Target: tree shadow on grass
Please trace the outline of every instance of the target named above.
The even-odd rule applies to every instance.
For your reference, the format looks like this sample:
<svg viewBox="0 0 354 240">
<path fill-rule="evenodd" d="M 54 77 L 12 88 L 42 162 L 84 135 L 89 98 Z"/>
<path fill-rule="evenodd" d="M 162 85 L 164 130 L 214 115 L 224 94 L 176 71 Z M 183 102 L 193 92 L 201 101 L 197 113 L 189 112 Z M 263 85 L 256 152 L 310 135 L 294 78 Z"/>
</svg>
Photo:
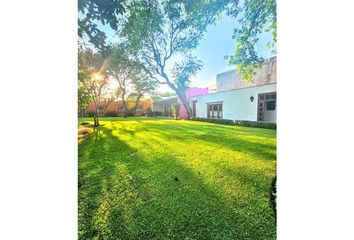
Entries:
<svg viewBox="0 0 354 240">
<path fill-rule="evenodd" d="M 196 141 L 210 143 L 218 146 L 221 148 L 227 148 L 235 151 L 244 152 L 258 158 L 258 157 L 270 160 L 276 160 L 276 144 L 273 139 L 275 131 L 266 129 L 254 129 L 245 127 L 231 126 L 221 126 L 214 124 L 209 124 L 197 126 L 189 124 L 170 123 L 162 126 L 159 124 L 150 123 L 138 130 L 157 133 L 166 139 L 171 140 L 173 139 L 185 142 L 195 143 Z"/>
<path fill-rule="evenodd" d="M 202 178 L 181 164 L 175 159 L 173 154 L 158 154 L 151 156 L 141 153 L 139 148 L 122 140 L 107 127 L 99 127 L 93 134 L 82 141 L 79 146 L 79 239 L 86 239 L 157 239 L 181 239 L 185 238 L 204 239 L 243 239 L 268 236 L 272 237 L 274 233 L 274 225 L 267 223 L 259 226 L 259 222 L 250 220 L 246 222 L 242 214 L 238 214 L 233 203 L 226 199 L 217 191 L 206 184 Z M 155 147 L 157 152 L 161 142 L 150 142 L 148 147 Z M 267 227 L 262 231 L 253 231 L 257 228 Z M 174 178 L 178 176 L 178 182 Z"/>
</svg>

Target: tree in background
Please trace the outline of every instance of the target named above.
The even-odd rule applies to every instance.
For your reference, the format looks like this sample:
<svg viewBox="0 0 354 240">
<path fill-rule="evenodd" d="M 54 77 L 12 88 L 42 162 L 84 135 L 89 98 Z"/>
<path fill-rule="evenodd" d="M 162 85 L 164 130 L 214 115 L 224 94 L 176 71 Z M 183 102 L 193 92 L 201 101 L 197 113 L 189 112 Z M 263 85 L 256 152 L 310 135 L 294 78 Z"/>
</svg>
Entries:
<svg viewBox="0 0 354 240">
<path fill-rule="evenodd" d="M 89 100 L 94 102 L 95 108 L 94 122 L 94 126 L 99 126 L 99 119 L 100 113 L 99 108 L 101 100 L 103 100 L 105 96 L 105 88 L 108 83 L 108 75 L 106 74 L 105 67 L 106 61 L 102 54 L 93 52 L 91 49 L 87 48 L 88 49 L 79 48 L 78 64 L 78 68 L 79 90 L 80 92 L 80 85 L 83 90 L 84 88 L 85 95 Z"/>
<path fill-rule="evenodd" d="M 145 94 L 149 94 L 153 92 L 156 86 L 156 82 L 142 70 L 141 64 L 135 60 L 131 58 L 124 48 L 125 47 L 118 45 L 110 46 L 108 52 L 109 52 L 107 68 L 107 72 L 109 76 L 117 81 L 119 88 L 121 92 L 120 96 L 122 100 L 122 104 L 124 112 L 126 116 L 131 114 L 136 111 L 138 105 L 140 100 Z M 129 97 L 129 100 L 135 103 L 130 107 L 127 101 Z"/>
<path fill-rule="evenodd" d="M 273 54 L 276 54 L 277 30 L 276 0 L 233 0 L 231 1 L 227 8 L 227 14 L 237 19 L 239 23 L 239 27 L 234 30 L 233 38 L 236 39 L 236 46 L 235 55 L 228 57 L 230 64 L 235 64 L 239 73 L 241 73 L 246 81 L 252 81 L 254 75 L 257 68 L 261 66 L 264 60 L 262 56 L 258 53 L 257 48 L 261 35 L 268 32 L 272 35 L 271 40 L 266 43 L 267 46 Z"/>
<path fill-rule="evenodd" d="M 178 104 L 173 104 L 172 107 L 172 111 L 173 109 L 172 115 L 176 118 L 174 119 L 179 119 L 180 104 L 176 103 Z"/>
<path fill-rule="evenodd" d="M 120 93 L 121 92 L 119 87 L 116 89 L 112 88 L 109 83 L 109 80 L 104 87 L 104 88 L 102 92 L 101 100 L 99 104 L 100 104 L 101 110 L 103 115 L 105 116 L 108 106 L 115 100 L 116 100 Z"/>
<path fill-rule="evenodd" d="M 139 60 L 144 71 L 150 75 L 150 77 L 160 84 L 166 84 L 174 91 L 181 100 L 188 113 L 188 118 L 191 118 L 191 110 L 185 95 L 185 89 L 189 81 L 189 77 L 201 68 L 201 63 L 194 57 L 190 56 L 190 51 L 196 48 L 203 35 L 208 25 L 214 22 L 223 4 L 227 1 L 208 1 L 198 0 L 194 1 L 172 0 L 163 1 L 153 0 L 146 1 L 142 0 L 133 2 L 127 6 L 127 16 L 125 20 L 122 24 L 122 29 L 119 36 L 127 42 L 132 51 Z M 183 58 L 182 63 L 174 62 L 175 75 L 173 80 L 168 74 L 166 65 L 171 62 L 172 56 L 178 56 Z M 182 69 L 187 67 L 187 70 Z"/>
<path fill-rule="evenodd" d="M 117 22 L 117 17 L 125 12 L 125 9 L 123 5 L 124 0 L 78 0 L 78 10 L 82 17 L 79 16 L 78 21 L 78 34 L 81 39 L 86 35 L 89 39 L 89 42 L 93 44 L 96 48 L 101 49 L 105 48 L 105 43 L 106 37 L 105 33 L 99 29 L 96 22 L 100 22 L 104 25 L 109 25 L 112 29 L 116 31 L 118 27 Z"/>
</svg>

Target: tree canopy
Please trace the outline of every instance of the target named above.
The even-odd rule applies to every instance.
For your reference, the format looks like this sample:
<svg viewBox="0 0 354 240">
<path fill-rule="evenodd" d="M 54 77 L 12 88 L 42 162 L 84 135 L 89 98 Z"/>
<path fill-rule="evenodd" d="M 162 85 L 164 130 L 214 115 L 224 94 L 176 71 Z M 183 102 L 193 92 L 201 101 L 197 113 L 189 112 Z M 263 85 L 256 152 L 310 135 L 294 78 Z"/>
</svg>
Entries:
<svg viewBox="0 0 354 240">
<path fill-rule="evenodd" d="M 264 59 L 260 54 L 257 48 L 261 35 L 265 33 L 271 33 L 271 40 L 266 43 L 266 45 L 275 55 L 276 51 L 277 29 L 276 0 L 232 0 L 227 8 L 227 14 L 237 19 L 239 24 L 234 31 L 233 37 L 236 41 L 235 54 L 229 57 L 230 64 L 236 65 L 238 70 L 243 76 L 245 80 L 251 81 L 256 69 L 261 65 Z"/>
<path fill-rule="evenodd" d="M 117 17 L 125 12 L 125 9 L 123 5 L 124 0 L 78 0 L 78 9 L 82 16 L 78 18 L 78 34 L 81 39 L 87 34 L 90 43 L 92 43 L 95 47 L 100 49 L 104 48 L 105 44 L 106 36 L 105 32 L 98 28 L 97 22 L 100 22 L 104 25 L 109 25 L 115 32 L 118 28 L 118 24 Z"/>
<path fill-rule="evenodd" d="M 198 0 L 194 1 L 174 0 L 161 1 L 155 0 L 143 0 L 132 2 L 127 8 L 127 15 L 122 25 L 122 31 L 120 31 L 120 38 L 127 43 L 131 51 L 140 62 L 142 67 L 147 74 L 158 83 L 167 85 L 178 95 L 187 111 L 189 118 L 191 115 L 191 110 L 185 95 L 185 89 L 189 81 L 189 77 L 201 69 L 201 63 L 195 56 L 191 55 L 191 51 L 197 47 L 206 30 L 207 26 L 216 20 L 217 15 L 221 10 L 220 6 L 225 1 L 208 1 Z M 174 64 L 174 71 L 172 79 L 167 69 L 167 64 L 172 61 Z M 179 54 L 183 60 L 180 62 L 175 62 L 172 57 Z"/>
</svg>

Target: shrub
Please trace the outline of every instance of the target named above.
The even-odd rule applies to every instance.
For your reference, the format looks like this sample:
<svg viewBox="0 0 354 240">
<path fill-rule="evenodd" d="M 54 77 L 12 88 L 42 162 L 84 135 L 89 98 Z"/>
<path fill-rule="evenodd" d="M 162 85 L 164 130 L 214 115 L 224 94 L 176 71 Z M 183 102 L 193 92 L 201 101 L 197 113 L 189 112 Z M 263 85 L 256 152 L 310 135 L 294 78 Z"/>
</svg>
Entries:
<svg viewBox="0 0 354 240">
<path fill-rule="evenodd" d="M 229 125 L 235 125 L 248 127 L 261 128 L 272 129 L 276 129 L 276 123 L 260 122 L 256 121 L 238 120 L 222 119 L 204 118 L 196 118 L 192 120 L 214 123 L 218 124 Z"/>
<path fill-rule="evenodd" d="M 95 113 L 94 111 L 87 111 L 86 114 L 87 117 L 94 117 Z"/>
<path fill-rule="evenodd" d="M 135 116 L 135 113 L 131 111 L 129 111 L 124 115 L 127 117 L 131 117 Z"/>
<path fill-rule="evenodd" d="M 119 114 L 115 111 L 108 111 L 105 113 L 105 117 L 117 117 L 118 115 Z"/>
<path fill-rule="evenodd" d="M 261 122 L 257 121 L 253 121 L 239 120 L 235 120 L 235 122 L 234 124 L 236 125 L 248 127 L 262 128 L 271 129 L 276 129 L 276 123 Z"/>
<path fill-rule="evenodd" d="M 229 119 L 223 119 L 207 118 L 195 118 L 194 120 L 198 121 L 207 122 L 220 124 L 229 125 L 233 125 L 234 123 L 234 121 Z"/>
<path fill-rule="evenodd" d="M 176 118 L 177 119 L 179 119 L 179 115 L 180 105 L 179 103 L 175 103 L 177 104 L 173 104 L 172 107 L 172 116 Z"/>
<path fill-rule="evenodd" d="M 153 111 L 151 112 L 147 112 L 145 113 L 146 117 L 153 117 L 162 116 L 162 112 L 157 111 Z"/>
</svg>

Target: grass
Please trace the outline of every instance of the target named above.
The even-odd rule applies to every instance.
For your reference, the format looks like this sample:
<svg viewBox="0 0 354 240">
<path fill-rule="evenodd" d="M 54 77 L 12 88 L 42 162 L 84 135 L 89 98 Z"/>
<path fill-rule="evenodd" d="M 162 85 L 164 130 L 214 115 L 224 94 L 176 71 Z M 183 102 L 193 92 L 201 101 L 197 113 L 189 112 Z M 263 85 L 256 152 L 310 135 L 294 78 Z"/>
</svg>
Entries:
<svg viewBox="0 0 354 240">
<path fill-rule="evenodd" d="M 108 118 L 99 120 L 104 126 L 94 129 L 92 133 L 79 140 L 79 163 L 79 239 L 275 239 L 276 231 L 276 223 L 270 200 L 270 189 L 272 180 L 276 173 L 276 131 L 267 129 L 259 129 L 236 126 L 227 126 L 201 122 L 178 120 L 135 118 Z M 92 119 L 80 119 L 79 122 L 88 121 Z"/>
</svg>

